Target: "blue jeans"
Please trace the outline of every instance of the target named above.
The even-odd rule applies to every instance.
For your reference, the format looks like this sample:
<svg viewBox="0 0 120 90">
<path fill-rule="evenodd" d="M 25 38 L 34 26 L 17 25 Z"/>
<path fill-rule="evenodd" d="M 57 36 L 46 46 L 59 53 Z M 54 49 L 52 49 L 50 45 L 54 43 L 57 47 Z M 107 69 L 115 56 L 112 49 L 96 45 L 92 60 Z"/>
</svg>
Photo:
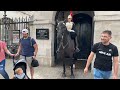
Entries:
<svg viewBox="0 0 120 90">
<path fill-rule="evenodd" d="M 5 60 L 4 60 L 0 62 L 0 73 L 5 79 L 9 79 L 9 77 L 6 71 L 5 70 Z"/>
<path fill-rule="evenodd" d="M 109 79 L 111 75 L 112 71 L 102 71 L 98 69 L 94 68 L 94 79 Z"/>
</svg>

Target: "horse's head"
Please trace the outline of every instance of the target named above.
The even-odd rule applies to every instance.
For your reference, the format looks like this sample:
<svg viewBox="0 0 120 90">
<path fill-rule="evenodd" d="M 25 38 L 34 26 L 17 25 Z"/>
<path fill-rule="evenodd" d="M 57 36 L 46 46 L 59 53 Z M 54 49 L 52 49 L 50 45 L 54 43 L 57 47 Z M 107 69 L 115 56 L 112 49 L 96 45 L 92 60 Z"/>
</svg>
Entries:
<svg viewBox="0 0 120 90">
<path fill-rule="evenodd" d="M 64 32 L 66 29 L 65 20 L 63 21 L 57 21 L 57 28 L 56 26 L 57 34 L 57 46 L 59 47 L 60 46 L 60 42 L 61 42 Z"/>
<path fill-rule="evenodd" d="M 64 21 L 57 21 L 57 26 L 56 31 L 57 29 L 57 34 L 63 34 L 66 29 L 65 23 L 65 19 Z"/>
</svg>

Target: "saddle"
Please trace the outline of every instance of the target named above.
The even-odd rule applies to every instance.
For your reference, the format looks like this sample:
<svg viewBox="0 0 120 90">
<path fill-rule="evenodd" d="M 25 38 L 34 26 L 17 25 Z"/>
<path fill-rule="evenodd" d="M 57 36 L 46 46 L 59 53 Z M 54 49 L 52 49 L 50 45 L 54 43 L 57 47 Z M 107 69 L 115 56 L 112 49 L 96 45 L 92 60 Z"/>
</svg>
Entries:
<svg viewBox="0 0 120 90">
<path fill-rule="evenodd" d="M 70 34 L 71 39 L 74 40 L 75 39 L 77 35 L 76 32 L 69 32 Z"/>
</svg>

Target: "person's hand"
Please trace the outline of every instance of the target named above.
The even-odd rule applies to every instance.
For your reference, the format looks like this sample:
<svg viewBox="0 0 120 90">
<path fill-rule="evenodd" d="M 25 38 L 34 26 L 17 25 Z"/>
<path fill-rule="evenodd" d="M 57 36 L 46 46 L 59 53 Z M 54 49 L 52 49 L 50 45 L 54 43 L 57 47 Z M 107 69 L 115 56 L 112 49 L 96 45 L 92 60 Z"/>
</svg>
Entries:
<svg viewBox="0 0 120 90">
<path fill-rule="evenodd" d="M 84 74 L 87 74 L 88 70 L 89 69 L 85 67 L 84 72 Z"/>
<path fill-rule="evenodd" d="M 15 54 L 10 54 L 10 56 L 15 56 Z"/>
<path fill-rule="evenodd" d="M 17 57 L 19 54 L 20 53 L 17 53 L 13 56 Z"/>
<path fill-rule="evenodd" d="M 113 75 L 113 79 L 118 79 L 117 75 Z"/>
<path fill-rule="evenodd" d="M 36 57 L 37 56 L 33 56 L 31 57 L 35 59 Z"/>
</svg>

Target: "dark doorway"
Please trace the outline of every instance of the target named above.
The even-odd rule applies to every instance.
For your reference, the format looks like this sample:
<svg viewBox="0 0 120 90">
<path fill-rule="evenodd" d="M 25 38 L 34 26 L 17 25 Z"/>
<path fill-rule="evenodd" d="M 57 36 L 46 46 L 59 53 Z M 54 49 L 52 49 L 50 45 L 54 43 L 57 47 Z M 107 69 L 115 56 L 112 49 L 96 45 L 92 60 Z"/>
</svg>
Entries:
<svg viewBox="0 0 120 90">
<path fill-rule="evenodd" d="M 78 60 L 87 60 L 88 57 L 90 53 L 92 45 L 93 45 L 93 36 L 94 32 L 93 34 L 94 31 L 93 26 L 94 28 L 93 20 L 94 12 L 92 11 L 73 11 L 73 20 L 75 24 L 75 29 L 77 33 L 78 42 L 80 51 L 78 55 Z M 65 20 L 69 14 L 69 11 L 58 11 L 56 14 L 55 18 L 56 24 L 57 26 L 57 20 L 62 21 L 60 20 Z M 58 64 L 62 61 L 59 59 L 59 57 L 61 55 L 56 54 L 57 46 L 57 40 L 56 36 L 57 38 L 56 25 L 55 28 L 55 40 L 54 44 L 55 48 L 54 46 L 55 63 Z"/>
<path fill-rule="evenodd" d="M 78 46 L 80 50 L 79 54 L 78 55 L 78 59 L 87 59 L 89 54 L 90 54 L 91 48 L 92 43 L 93 45 L 92 40 L 93 42 L 92 33 L 92 17 L 89 16 L 89 15 L 82 13 L 78 13 L 80 14 L 77 14 L 73 16 L 73 20 L 75 24 L 75 29 L 77 33 L 78 43 L 79 46 Z"/>
</svg>

